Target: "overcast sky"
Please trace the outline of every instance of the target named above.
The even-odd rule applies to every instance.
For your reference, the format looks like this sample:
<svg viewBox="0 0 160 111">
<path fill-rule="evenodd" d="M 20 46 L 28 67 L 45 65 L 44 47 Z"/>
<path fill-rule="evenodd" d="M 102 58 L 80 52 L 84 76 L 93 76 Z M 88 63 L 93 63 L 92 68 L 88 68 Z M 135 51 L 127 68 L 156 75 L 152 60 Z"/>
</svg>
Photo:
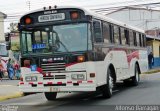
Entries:
<svg viewBox="0 0 160 111">
<path fill-rule="evenodd" d="M 29 2 L 30 4 L 30 11 L 33 10 L 45 7 L 57 5 L 60 6 L 68 5 L 75 6 L 81 6 L 87 8 L 91 8 L 106 7 L 110 7 L 122 5 L 127 5 L 139 3 L 155 2 L 160 1 L 160 0 L 0 0 L 0 12 L 2 12 L 8 15 L 8 19 L 6 19 L 4 25 L 5 23 L 5 32 L 7 32 L 7 27 L 9 27 L 9 23 L 11 22 L 15 22 L 19 19 L 20 15 L 22 15 L 29 11 Z"/>
</svg>

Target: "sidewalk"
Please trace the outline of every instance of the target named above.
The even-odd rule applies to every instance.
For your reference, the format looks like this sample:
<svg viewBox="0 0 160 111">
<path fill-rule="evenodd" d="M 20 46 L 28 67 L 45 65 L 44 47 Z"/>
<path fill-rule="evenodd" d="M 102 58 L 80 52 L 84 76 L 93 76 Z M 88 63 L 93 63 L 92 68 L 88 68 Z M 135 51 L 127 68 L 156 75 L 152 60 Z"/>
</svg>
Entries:
<svg viewBox="0 0 160 111">
<path fill-rule="evenodd" d="M 19 91 L 19 89 L 17 83 L 18 81 L 14 80 L 10 80 L 4 79 L 3 81 L 2 79 L 2 83 L 0 80 L 0 101 L 2 101 L 8 99 L 15 98 L 23 96 L 23 93 Z M 13 86 L 11 82 L 14 82 L 16 81 L 16 84 L 14 83 Z M 6 82 L 10 82 L 9 84 Z"/>
<path fill-rule="evenodd" d="M 149 74 L 156 73 L 160 72 L 160 67 L 155 67 L 157 68 L 149 69 L 147 72 L 143 73 L 141 74 Z"/>
</svg>

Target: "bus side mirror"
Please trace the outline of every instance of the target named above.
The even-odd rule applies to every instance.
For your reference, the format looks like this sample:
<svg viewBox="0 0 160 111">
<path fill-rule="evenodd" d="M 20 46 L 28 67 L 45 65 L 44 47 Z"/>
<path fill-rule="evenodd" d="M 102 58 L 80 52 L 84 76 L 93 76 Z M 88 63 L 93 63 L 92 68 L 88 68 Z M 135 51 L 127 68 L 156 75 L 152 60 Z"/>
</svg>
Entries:
<svg viewBox="0 0 160 111">
<path fill-rule="evenodd" d="M 5 36 L 6 45 L 6 49 L 9 50 L 11 49 L 11 38 L 10 33 L 7 33 Z"/>
</svg>

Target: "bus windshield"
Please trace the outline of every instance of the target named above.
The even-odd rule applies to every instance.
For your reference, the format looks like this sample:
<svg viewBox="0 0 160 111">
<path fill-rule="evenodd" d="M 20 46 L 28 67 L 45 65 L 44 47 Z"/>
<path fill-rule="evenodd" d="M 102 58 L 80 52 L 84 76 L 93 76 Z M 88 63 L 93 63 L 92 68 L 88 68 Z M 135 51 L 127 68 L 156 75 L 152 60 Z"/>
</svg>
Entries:
<svg viewBox="0 0 160 111">
<path fill-rule="evenodd" d="M 21 38 L 22 50 L 23 54 L 34 54 L 41 53 L 48 54 L 65 52 L 69 52 L 82 51 L 91 50 L 91 36 L 90 27 L 88 23 L 77 23 L 79 24 L 74 24 L 58 25 L 50 26 L 36 27 L 28 29 L 24 31 L 23 30 L 21 34 Z"/>
</svg>

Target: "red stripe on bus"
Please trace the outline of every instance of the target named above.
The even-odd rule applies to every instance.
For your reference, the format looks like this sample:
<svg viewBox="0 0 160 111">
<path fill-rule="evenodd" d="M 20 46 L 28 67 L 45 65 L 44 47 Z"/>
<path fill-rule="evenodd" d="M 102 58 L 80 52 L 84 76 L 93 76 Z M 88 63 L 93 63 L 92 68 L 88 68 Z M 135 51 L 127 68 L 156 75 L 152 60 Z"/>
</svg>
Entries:
<svg viewBox="0 0 160 111">
<path fill-rule="evenodd" d="M 33 85 L 33 82 L 29 82 L 29 84 Z"/>
<path fill-rule="evenodd" d="M 87 81 L 87 83 L 94 83 L 92 82 L 94 81 L 91 80 Z"/>
<path fill-rule="evenodd" d="M 62 82 L 57 82 L 57 84 L 62 84 Z"/>
<path fill-rule="evenodd" d="M 53 82 L 47 82 L 47 84 L 53 84 Z"/>
<path fill-rule="evenodd" d="M 38 82 L 38 84 L 43 84 L 43 82 Z"/>
<path fill-rule="evenodd" d="M 71 81 L 67 81 L 68 84 L 69 82 L 69 84 L 73 82 Z"/>
<path fill-rule="evenodd" d="M 82 81 L 77 81 L 77 83 L 82 83 Z"/>
<path fill-rule="evenodd" d="M 73 63 L 65 64 L 65 67 L 69 67 L 69 66 L 77 64 L 79 62 L 77 62 Z"/>
<path fill-rule="evenodd" d="M 20 82 L 21 85 L 25 83 L 24 82 Z"/>
</svg>

